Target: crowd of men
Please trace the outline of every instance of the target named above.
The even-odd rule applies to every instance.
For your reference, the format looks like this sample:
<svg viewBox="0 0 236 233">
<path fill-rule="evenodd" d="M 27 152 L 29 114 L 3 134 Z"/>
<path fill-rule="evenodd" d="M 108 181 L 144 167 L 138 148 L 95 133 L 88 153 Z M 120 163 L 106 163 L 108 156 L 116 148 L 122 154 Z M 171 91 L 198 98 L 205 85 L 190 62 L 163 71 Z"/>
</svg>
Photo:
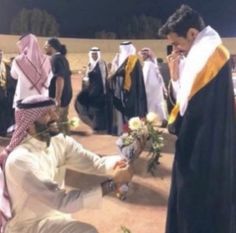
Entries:
<svg viewBox="0 0 236 233">
<path fill-rule="evenodd" d="M 104 132 L 110 134 L 121 135 L 129 119 L 136 116 L 143 117 L 149 112 L 155 112 L 160 118 L 161 122 L 160 126 L 165 127 L 167 124 L 168 115 L 166 102 L 167 94 L 167 90 L 160 69 L 161 64 L 158 63 L 157 59 L 150 48 L 143 48 L 138 53 L 131 41 L 124 41 L 119 46 L 118 52 L 110 63 L 106 63 L 101 57 L 101 52 L 99 48 L 95 47 L 91 48 L 89 52 L 89 63 L 83 81 L 82 89 L 76 99 L 75 106 L 78 113 L 82 120 L 91 127 L 96 132 Z M 166 77 L 168 74 L 164 73 Z"/>
<path fill-rule="evenodd" d="M 163 63 L 158 63 L 157 59 L 150 48 L 143 48 L 137 53 L 133 44 L 129 41 L 120 43 L 119 50 L 112 62 L 105 62 L 101 57 L 101 50 L 97 47 L 91 48 L 89 52 L 89 61 L 85 75 L 83 78 L 82 90 L 78 94 L 74 105 L 77 112 L 82 121 L 90 126 L 95 133 L 104 133 L 120 135 L 128 121 L 132 117 L 137 116 L 144 117 L 147 112 L 154 112 L 161 118 L 163 128 L 167 125 L 168 114 L 166 102 L 168 95 L 167 88 L 160 70 Z M 6 85 L 14 79 L 15 85 L 14 90 L 6 94 L 9 100 L 1 99 L 2 106 L 6 105 L 10 110 L 12 114 L 10 118 L 8 111 L 2 112 L 1 117 L 0 129 L 1 136 L 8 136 L 7 129 L 14 124 L 14 120 L 15 116 L 14 111 L 17 107 L 17 101 L 29 96 L 36 94 L 41 94 L 45 96 L 49 96 L 55 99 L 60 117 L 60 122 L 68 122 L 68 113 L 72 98 L 72 92 L 71 73 L 69 63 L 66 57 L 66 47 L 56 38 L 51 38 L 45 42 L 44 53 L 39 46 L 36 36 L 32 34 L 28 34 L 21 37 L 17 43 L 19 54 L 12 61 L 11 67 L 3 65 L 1 69 L 5 74 L 1 80 L 7 80 L 7 82 L 1 82 L 1 86 Z M 67 124 L 61 124 L 61 129 L 65 134 L 70 134 L 70 130 Z M 169 78 L 168 73 L 164 72 L 165 80 Z M 12 105 L 9 101 L 13 101 Z M 11 119 L 9 123 L 6 122 Z"/>
<path fill-rule="evenodd" d="M 162 36 L 166 37 L 171 45 L 171 51 L 167 57 L 170 79 L 166 87 L 166 76 L 163 66 L 148 47 L 142 48 L 138 53 L 131 41 L 124 41 L 119 46 L 119 51 L 108 65 L 102 60 L 100 48 L 92 47 L 89 52 L 89 62 L 80 93 L 76 96 L 75 108 L 82 120 L 92 128 L 94 132 L 121 135 L 127 126 L 129 119 L 133 117 L 144 117 L 149 112 L 155 112 L 161 119 L 160 127 L 166 127 L 168 122 L 168 130 L 177 136 L 175 155 L 174 159 L 166 225 L 166 233 L 236 233 L 236 124 L 235 107 L 229 51 L 225 48 L 219 35 L 212 27 L 206 25 L 200 14 L 187 5 L 182 5 L 168 19 L 159 32 Z M 21 37 L 17 43 L 19 54 L 8 63 L 3 62 L 1 50 L 0 63 L 0 134 L 6 136 L 8 127 L 14 125 L 10 143 L 0 154 L 0 231 L 6 233 L 42 233 L 47 232 L 68 233 L 97 233 L 95 227 L 75 220 L 67 215 L 83 208 L 96 206 L 104 195 L 114 192 L 120 192 L 121 188 L 132 179 L 132 166 L 118 155 L 102 157 L 87 150 L 69 135 L 68 112 L 72 97 L 71 71 L 66 55 L 66 47 L 56 38 L 50 38 L 45 42 L 44 51 L 40 47 L 35 35 L 28 34 Z M 65 191 L 64 186 L 65 170 L 68 166 L 80 172 L 110 176 L 91 190 L 79 190 Z M 144 141 L 138 140 L 136 145 L 128 151 L 139 154 L 142 150 Z"/>
</svg>

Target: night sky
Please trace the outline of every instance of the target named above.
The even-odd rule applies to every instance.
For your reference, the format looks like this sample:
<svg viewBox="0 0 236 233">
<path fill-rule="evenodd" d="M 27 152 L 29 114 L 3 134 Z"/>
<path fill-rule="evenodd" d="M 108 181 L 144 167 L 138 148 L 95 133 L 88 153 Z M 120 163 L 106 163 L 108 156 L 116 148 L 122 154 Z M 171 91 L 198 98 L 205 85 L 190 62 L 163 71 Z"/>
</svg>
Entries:
<svg viewBox="0 0 236 233">
<path fill-rule="evenodd" d="M 36 8 L 45 9 L 47 12 L 55 17 L 60 26 L 60 36 L 72 37 L 89 38 L 93 37 L 95 32 L 105 30 L 105 31 L 118 32 L 128 23 L 132 16 L 138 16 L 143 14 L 160 19 L 163 24 L 168 16 L 172 13 L 183 3 L 187 3 L 193 8 L 199 11 L 207 23 L 213 27 L 224 37 L 231 37 L 236 36 L 236 25 L 235 21 L 236 11 L 236 0 L 191 0 L 187 1 L 171 0 L 0 0 L 0 33 L 9 33 L 10 23 L 17 13 L 23 8 Z"/>
</svg>

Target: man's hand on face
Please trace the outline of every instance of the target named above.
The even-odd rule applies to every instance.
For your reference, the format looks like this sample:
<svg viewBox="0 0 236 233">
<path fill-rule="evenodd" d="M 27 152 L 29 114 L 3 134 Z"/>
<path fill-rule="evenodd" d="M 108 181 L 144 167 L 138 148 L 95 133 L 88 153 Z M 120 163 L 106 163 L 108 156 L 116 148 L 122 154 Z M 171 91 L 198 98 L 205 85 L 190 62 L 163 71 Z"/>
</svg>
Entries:
<svg viewBox="0 0 236 233">
<path fill-rule="evenodd" d="M 179 67 L 180 59 L 182 59 L 182 55 L 183 56 L 181 52 L 177 50 L 173 50 L 173 52 L 169 55 L 167 56 L 167 60 L 170 72 L 171 79 L 175 81 L 179 79 Z"/>
</svg>

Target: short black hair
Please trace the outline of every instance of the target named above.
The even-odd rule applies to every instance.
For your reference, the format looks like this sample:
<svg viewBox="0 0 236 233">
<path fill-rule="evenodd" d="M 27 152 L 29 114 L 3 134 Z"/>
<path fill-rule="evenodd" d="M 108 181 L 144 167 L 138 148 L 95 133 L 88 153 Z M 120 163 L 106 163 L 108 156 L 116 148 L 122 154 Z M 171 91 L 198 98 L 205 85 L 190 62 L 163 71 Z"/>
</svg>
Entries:
<svg viewBox="0 0 236 233">
<path fill-rule="evenodd" d="M 160 36 L 164 37 L 171 33 L 175 33 L 179 36 L 184 37 L 186 37 L 187 33 L 190 28 L 194 28 L 198 30 L 199 31 L 203 30 L 205 27 L 205 23 L 202 17 L 197 11 L 193 10 L 190 6 L 186 5 L 181 5 L 181 7 L 174 12 L 168 19 L 164 25 L 160 28 L 159 33 Z"/>
</svg>

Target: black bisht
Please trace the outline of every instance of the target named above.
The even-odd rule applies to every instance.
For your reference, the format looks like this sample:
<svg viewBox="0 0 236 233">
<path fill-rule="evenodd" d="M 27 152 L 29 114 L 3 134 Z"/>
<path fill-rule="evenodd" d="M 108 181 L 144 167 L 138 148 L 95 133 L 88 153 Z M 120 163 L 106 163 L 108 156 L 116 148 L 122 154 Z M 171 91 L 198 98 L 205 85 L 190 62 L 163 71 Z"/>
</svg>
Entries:
<svg viewBox="0 0 236 233">
<path fill-rule="evenodd" d="M 228 62 L 226 62 L 212 80 L 195 93 L 189 101 L 187 109 L 183 117 L 178 114 L 173 124 L 169 125 L 169 129 L 177 135 L 176 150 L 173 167 L 171 190 L 169 200 L 166 233 L 236 233 L 236 154 L 236 126 L 235 107 L 231 73 Z M 211 71 L 208 66 L 208 71 Z"/>
<path fill-rule="evenodd" d="M 103 84 L 101 71 L 99 65 L 99 63 L 97 63 L 93 70 L 88 73 L 88 77 L 89 79 L 88 85 L 85 85 L 80 92 L 77 97 L 77 101 L 79 101 L 82 105 L 86 105 L 95 107 L 99 108 L 104 107 L 106 99 L 106 94 L 104 90 L 104 86 Z"/>
<path fill-rule="evenodd" d="M 128 119 L 137 116 L 141 117 L 145 117 L 147 110 L 147 104 L 145 88 L 144 80 L 142 71 L 142 67 L 140 62 L 136 55 L 130 55 L 124 62 L 117 70 L 109 79 L 110 92 L 112 96 L 114 106 L 118 110 Z M 130 72 L 130 77 L 131 85 L 129 90 L 124 88 L 124 84 L 127 72 Z M 129 63 L 131 58 L 134 64 L 131 70 L 127 70 L 130 68 L 127 65 L 128 61 Z"/>
</svg>

